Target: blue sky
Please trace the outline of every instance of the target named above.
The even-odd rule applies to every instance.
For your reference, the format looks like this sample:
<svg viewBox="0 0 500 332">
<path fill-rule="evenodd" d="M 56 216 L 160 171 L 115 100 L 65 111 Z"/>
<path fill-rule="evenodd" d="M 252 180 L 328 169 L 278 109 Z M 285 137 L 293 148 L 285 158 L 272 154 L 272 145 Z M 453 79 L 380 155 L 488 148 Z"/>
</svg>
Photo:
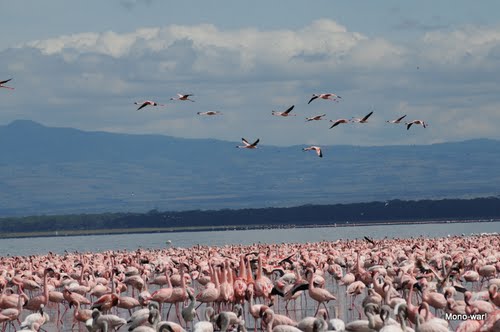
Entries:
<svg viewBox="0 0 500 332">
<path fill-rule="evenodd" d="M 17 90 L 0 89 L 0 125 L 18 119 L 31 119 L 47 125 L 128 133 L 149 133 L 198 138 L 214 138 L 236 141 L 243 136 L 252 139 L 260 137 L 261 143 L 277 145 L 308 144 L 332 145 L 339 144 L 372 145 L 401 144 L 425 144 L 474 138 L 500 138 L 496 125 L 500 120 L 500 98 L 497 81 L 500 70 L 500 3 L 496 1 L 471 2 L 467 1 L 251 1 L 186 1 L 178 2 L 151 0 L 81 1 L 56 0 L 50 1 L 0 0 L 0 9 L 4 31 L 0 36 L 0 79 L 14 77 L 10 84 Z M 329 121 L 305 123 L 305 117 L 326 113 L 329 120 L 364 116 L 373 109 L 374 113 L 368 124 L 348 124 L 329 130 Z M 401 125 L 390 125 L 384 122 L 404 114 L 410 119 L 421 119 L 429 123 L 429 128 L 416 127 L 408 131 Z M 339 103 L 319 100 L 307 105 L 311 93 L 334 92 L 344 97 Z M 167 106 L 136 111 L 133 102 L 147 99 L 155 100 Z M 288 118 L 271 117 L 271 110 L 283 110 L 293 104 L 296 116 Z M 178 92 L 194 94 L 195 103 L 168 100 Z M 208 118 L 195 114 L 206 110 L 220 110 L 223 116 Z"/>
</svg>

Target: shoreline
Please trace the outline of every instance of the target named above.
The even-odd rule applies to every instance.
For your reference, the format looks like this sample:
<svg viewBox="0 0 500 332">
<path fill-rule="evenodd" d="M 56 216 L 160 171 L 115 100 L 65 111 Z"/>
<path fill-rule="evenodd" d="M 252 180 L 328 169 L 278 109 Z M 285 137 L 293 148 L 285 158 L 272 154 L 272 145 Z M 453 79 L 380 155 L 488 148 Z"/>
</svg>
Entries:
<svg viewBox="0 0 500 332">
<path fill-rule="evenodd" d="M 213 226 L 197 226 L 175 227 L 141 228 L 123 228 L 84 230 L 44 231 L 36 232 L 13 232 L 0 234 L 0 240 L 7 239 L 37 238 L 42 237 L 59 237 L 76 236 L 111 235 L 134 234 L 163 233 L 194 232 L 231 231 L 253 230 L 276 229 L 310 228 L 345 227 L 385 226 L 396 225 L 439 224 L 464 223 L 478 223 L 499 222 L 500 219 L 493 218 L 491 219 L 475 219 L 451 220 L 439 219 L 411 221 L 385 221 L 359 222 L 353 223 L 348 221 L 344 223 L 308 224 L 297 225 L 293 224 L 279 224 L 267 225 L 259 224 L 247 226 L 235 225 Z"/>
</svg>

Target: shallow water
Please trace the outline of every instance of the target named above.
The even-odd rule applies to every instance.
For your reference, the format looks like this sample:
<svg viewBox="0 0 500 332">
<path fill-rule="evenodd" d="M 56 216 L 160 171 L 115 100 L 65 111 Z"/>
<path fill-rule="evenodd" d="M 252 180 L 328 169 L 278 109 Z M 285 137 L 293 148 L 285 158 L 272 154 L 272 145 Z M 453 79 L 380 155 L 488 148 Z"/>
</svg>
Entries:
<svg viewBox="0 0 500 332">
<path fill-rule="evenodd" d="M 279 243 L 331 241 L 342 239 L 352 239 L 361 238 L 366 235 L 376 239 L 387 237 L 391 238 L 400 237 L 404 238 L 420 236 L 429 237 L 437 237 L 485 232 L 488 233 L 500 231 L 500 221 L 495 222 L 477 222 L 455 223 L 391 225 L 357 226 L 347 227 L 290 228 L 286 229 L 266 229 L 198 232 L 154 233 L 140 234 L 101 235 L 81 236 L 68 236 L 10 239 L 0 239 L 0 256 L 11 255 L 23 255 L 42 254 L 50 252 L 57 253 L 80 251 L 99 251 L 125 249 L 134 250 L 140 247 L 145 248 L 161 248 L 167 245 L 166 241 L 170 240 L 173 247 L 189 247 L 199 244 L 203 245 L 250 244 L 259 242 L 264 243 Z"/>
</svg>

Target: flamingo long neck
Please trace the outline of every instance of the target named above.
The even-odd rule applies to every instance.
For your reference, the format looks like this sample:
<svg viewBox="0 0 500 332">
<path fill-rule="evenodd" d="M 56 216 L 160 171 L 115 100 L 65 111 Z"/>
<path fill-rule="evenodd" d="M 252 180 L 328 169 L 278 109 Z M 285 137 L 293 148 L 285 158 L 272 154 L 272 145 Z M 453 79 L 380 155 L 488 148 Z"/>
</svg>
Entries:
<svg viewBox="0 0 500 332">
<path fill-rule="evenodd" d="M 76 322 L 78 316 L 78 312 L 80 307 L 79 308 L 79 303 L 77 300 L 75 303 L 74 313 L 73 311 L 73 316 Z"/>
<path fill-rule="evenodd" d="M 269 313 L 270 318 L 269 321 L 266 326 L 266 332 L 272 332 L 273 325 L 274 319 L 274 313 Z"/>
<path fill-rule="evenodd" d="M 310 274 L 309 279 L 308 277 L 309 285 L 309 290 L 313 290 L 315 288 L 314 283 L 314 274 L 312 270 L 309 270 Z"/>
<path fill-rule="evenodd" d="M 173 288 L 172 285 L 170 277 L 168 271 L 168 267 L 166 267 L 165 274 L 167 282 L 169 288 Z"/>
<path fill-rule="evenodd" d="M 233 285 L 233 271 L 229 265 L 229 264 L 230 263 L 226 262 L 226 266 L 227 272 L 226 270 L 227 276 L 227 280 L 230 285 Z"/>
<path fill-rule="evenodd" d="M 246 274 L 247 282 L 248 283 L 254 283 L 254 279 L 252 274 L 252 270 L 249 259 L 248 261 L 247 259 L 246 265 L 247 263 L 247 267 L 246 271 L 247 275 Z"/>
<path fill-rule="evenodd" d="M 391 288 L 390 284 L 386 283 L 385 283 L 383 287 L 384 293 L 385 291 L 385 296 L 384 301 L 385 299 L 386 304 L 389 304 L 391 299 Z"/>
<path fill-rule="evenodd" d="M 184 269 L 185 268 L 181 267 L 180 272 L 181 284 L 181 288 L 185 290 L 186 288 L 186 284 L 184 276 Z"/>
<path fill-rule="evenodd" d="M 49 297 L 48 280 L 48 270 L 45 270 L 44 273 L 44 285 L 43 283 L 44 289 L 44 294 L 46 303 L 43 304 L 46 305 L 47 305 Z"/>
<path fill-rule="evenodd" d="M 414 283 L 410 284 L 410 290 L 408 294 L 407 301 L 406 299 L 407 305 L 408 310 L 412 310 L 414 307 L 413 303 L 412 305 L 413 289 L 413 284 Z"/>
<path fill-rule="evenodd" d="M 369 324 L 368 325 L 370 329 L 375 330 L 375 321 L 374 316 L 371 312 L 367 311 L 365 313 L 368 319 Z"/>
<path fill-rule="evenodd" d="M 262 276 L 262 258 L 259 254 L 258 260 L 258 264 L 257 277 L 256 279 L 260 279 Z"/>
<path fill-rule="evenodd" d="M 244 256 L 242 255 L 240 256 L 239 269 L 239 275 L 237 275 L 241 278 L 245 278 L 247 274 L 246 271 L 244 260 Z"/>
<path fill-rule="evenodd" d="M 215 287 L 218 289 L 220 288 L 220 284 L 218 274 L 214 267 L 213 270 Z"/>
</svg>

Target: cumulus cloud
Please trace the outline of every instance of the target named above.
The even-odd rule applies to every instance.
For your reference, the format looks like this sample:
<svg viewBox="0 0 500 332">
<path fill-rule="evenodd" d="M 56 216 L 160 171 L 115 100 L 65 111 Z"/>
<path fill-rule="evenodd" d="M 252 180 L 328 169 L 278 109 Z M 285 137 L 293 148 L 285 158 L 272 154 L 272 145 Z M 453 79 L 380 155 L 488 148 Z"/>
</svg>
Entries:
<svg viewBox="0 0 500 332">
<path fill-rule="evenodd" d="M 128 33 L 90 32 L 34 41 L 1 52 L 0 65 L 10 71 L 20 86 L 15 95 L 5 100 L 5 105 L 10 111 L 0 114 L 0 120 L 4 123 L 15 118 L 30 118 L 50 125 L 69 126 L 92 130 L 109 130 L 136 133 L 156 133 L 187 137 L 206 137 L 237 140 L 243 133 L 263 137 L 263 142 L 286 145 L 313 142 L 320 144 L 358 144 L 362 145 L 420 143 L 478 137 L 500 137 L 489 124 L 500 121 L 500 113 L 492 111 L 500 106 L 496 83 L 500 62 L 500 28 L 469 26 L 425 32 L 421 38 L 401 44 L 379 37 L 369 37 L 328 19 L 321 19 L 299 29 L 262 30 L 255 28 L 221 29 L 212 24 L 180 25 L 140 29 Z M 363 116 L 372 109 L 376 110 L 369 124 L 357 126 L 351 125 L 329 131 L 326 121 L 305 124 L 304 117 L 325 113 L 328 119 Z M 421 118 L 432 124 L 427 130 L 406 132 L 402 126 L 387 127 L 386 121 L 402 113 L 409 113 L 408 118 Z M 165 108 L 136 112 L 132 102 L 142 99 L 151 99 L 168 104 Z M 344 97 L 340 103 L 319 100 L 307 105 L 311 93 L 334 92 Z M 297 117 L 286 119 L 270 117 L 271 110 L 283 108 L 295 103 Z M 196 103 L 169 102 L 169 98 L 177 93 L 195 93 Z M 195 112 L 209 109 L 221 110 L 225 115 L 211 120 L 198 118 Z M 484 115 L 479 122 L 476 114 Z"/>
</svg>

